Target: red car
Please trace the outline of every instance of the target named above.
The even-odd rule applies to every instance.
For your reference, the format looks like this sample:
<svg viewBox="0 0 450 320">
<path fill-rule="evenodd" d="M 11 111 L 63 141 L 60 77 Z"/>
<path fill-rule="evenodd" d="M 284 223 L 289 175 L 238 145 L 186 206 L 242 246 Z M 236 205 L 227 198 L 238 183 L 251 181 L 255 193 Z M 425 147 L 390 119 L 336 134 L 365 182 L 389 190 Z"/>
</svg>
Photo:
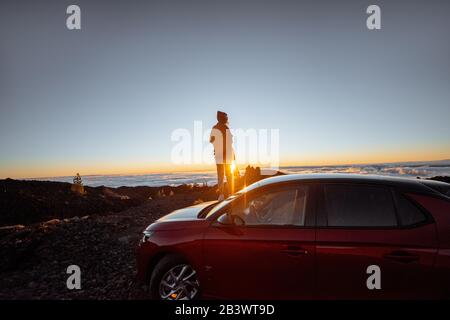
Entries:
<svg viewBox="0 0 450 320">
<path fill-rule="evenodd" d="M 322 175 L 284 175 L 259 181 L 221 202 L 209 202 L 175 211 L 152 224 L 144 231 L 144 236 L 137 250 L 138 279 L 147 284 L 152 298 L 167 299 L 217 298 L 224 299 L 437 299 L 450 297 L 450 184 L 428 180 L 342 174 Z M 369 277 L 377 276 L 378 287 L 368 286 Z M 378 268 L 377 274 L 371 272 Z"/>
</svg>

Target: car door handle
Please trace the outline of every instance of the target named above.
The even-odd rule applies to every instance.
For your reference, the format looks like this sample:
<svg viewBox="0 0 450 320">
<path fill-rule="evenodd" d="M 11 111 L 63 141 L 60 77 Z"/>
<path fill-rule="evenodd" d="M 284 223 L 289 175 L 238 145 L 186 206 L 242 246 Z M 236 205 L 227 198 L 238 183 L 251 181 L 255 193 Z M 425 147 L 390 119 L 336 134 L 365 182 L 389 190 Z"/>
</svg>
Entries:
<svg viewBox="0 0 450 320">
<path fill-rule="evenodd" d="M 387 259 L 403 263 L 408 263 L 416 261 L 420 260 L 419 259 L 419 255 L 415 254 L 405 251 L 394 251 L 392 252 L 383 256 L 386 260 Z"/>
<path fill-rule="evenodd" d="M 308 254 L 308 250 L 304 249 L 303 247 L 297 246 L 286 246 L 281 252 L 291 256 L 299 256 Z"/>
</svg>

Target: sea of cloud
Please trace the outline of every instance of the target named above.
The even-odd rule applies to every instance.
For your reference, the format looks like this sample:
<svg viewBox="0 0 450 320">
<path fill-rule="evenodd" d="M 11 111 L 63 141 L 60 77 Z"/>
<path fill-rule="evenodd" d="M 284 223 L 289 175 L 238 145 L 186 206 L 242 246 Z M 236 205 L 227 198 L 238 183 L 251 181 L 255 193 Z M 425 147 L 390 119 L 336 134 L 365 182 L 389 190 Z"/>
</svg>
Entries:
<svg viewBox="0 0 450 320">
<path fill-rule="evenodd" d="M 293 173 L 347 173 L 370 174 L 394 176 L 415 177 L 427 178 L 435 176 L 450 176 L 450 160 L 445 161 L 433 162 L 396 163 L 384 164 L 356 165 L 330 166 L 297 166 L 281 167 L 280 171 L 288 174 Z M 83 183 L 88 186 L 106 186 L 110 187 L 131 186 L 159 186 L 168 185 L 175 186 L 185 184 L 204 184 L 213 185 L 217 182 L 215 170 L 208 172 L 163 173 L 133 175 L 93 175 L 83 176 Z M 38 179 L 65 182 L 72 182 L 72 177 L 57 177 Z"/>
</svg>

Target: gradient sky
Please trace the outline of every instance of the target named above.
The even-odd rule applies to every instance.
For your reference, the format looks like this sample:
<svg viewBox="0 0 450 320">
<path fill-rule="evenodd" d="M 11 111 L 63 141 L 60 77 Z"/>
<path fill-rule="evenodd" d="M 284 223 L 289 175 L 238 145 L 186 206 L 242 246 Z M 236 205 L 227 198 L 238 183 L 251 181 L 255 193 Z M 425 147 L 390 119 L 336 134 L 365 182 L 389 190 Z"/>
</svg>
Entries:
<svg viewBox="0 0 450 320">
<path fill-rule="evenodd" d="M 193 120 L 202 120 L 207 127 L 214 125 L 217 106 L 229 113 L 231 128 L 279 128 L 281 164 L 335 164 L 450 159 L 450 32 L 450 1 L 288 1 L 204 0 L 124 1 L 105 0 L 37 1 L 8 0 L 0 2 L 0 177 L 36 177 L 81 174 L 131 173 L 191 169 L 174 167 L 170 162 L 171 132 L 177 128 L 193 129 Z M 367 5 L 377 3 L 382 9 L 382 30 L 369 31 L 365 25 Z M 66 30 L 66 6 L 77 3 L 82 9 L 82 31 Z"/>
</svg>

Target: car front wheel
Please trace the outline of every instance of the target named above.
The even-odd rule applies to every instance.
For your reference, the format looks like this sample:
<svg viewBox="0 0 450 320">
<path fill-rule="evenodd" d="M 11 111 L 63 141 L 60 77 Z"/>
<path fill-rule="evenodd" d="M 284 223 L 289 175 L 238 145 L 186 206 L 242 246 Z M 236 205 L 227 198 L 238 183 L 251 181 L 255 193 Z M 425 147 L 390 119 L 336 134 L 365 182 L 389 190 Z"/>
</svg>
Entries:
<svg viewBox="0 0 450 320">
<path fill-rule="evenodd" d="M 191 300 L 197 298 L 199 294 L 200 286 L 199 282 L 197 278 L 197 273 L 192 266 L 187 263 L 182 259 L 176 256 L 166 256 L 157 264 L 152 274 L 150 282 L 150 294 L 153 299 L 168 300 Z"/>
</svg>

